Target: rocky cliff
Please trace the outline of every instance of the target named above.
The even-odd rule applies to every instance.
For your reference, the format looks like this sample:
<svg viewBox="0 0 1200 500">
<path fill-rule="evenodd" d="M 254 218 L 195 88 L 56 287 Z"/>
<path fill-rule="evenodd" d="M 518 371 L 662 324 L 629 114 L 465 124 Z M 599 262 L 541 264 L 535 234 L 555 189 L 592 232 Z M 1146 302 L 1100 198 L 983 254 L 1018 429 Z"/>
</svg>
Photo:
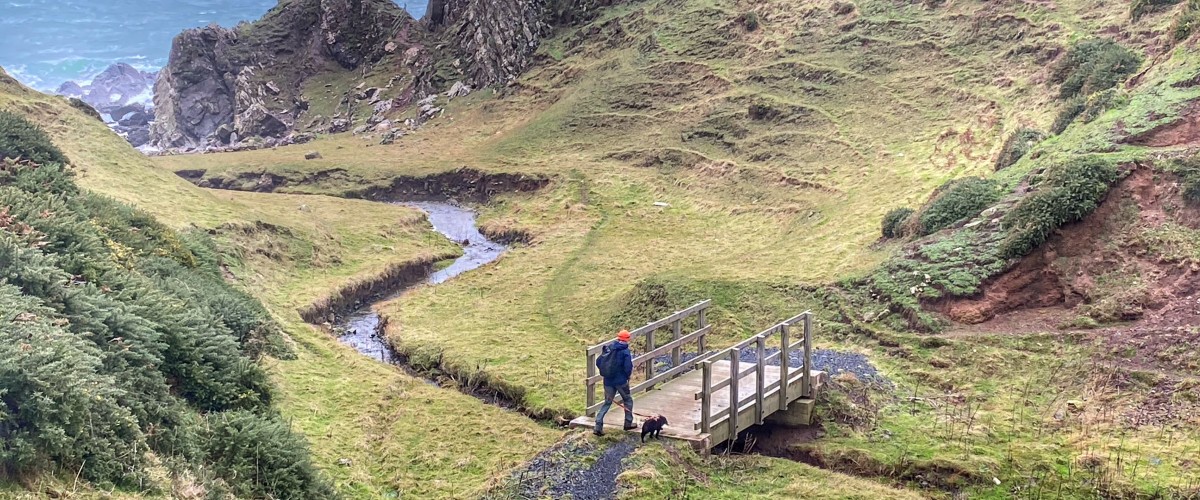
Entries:
<svg viewBox="0 0 1200 500">
<path fill-rule="evenodd" d="M 247 138 L 281 139 L 291 134 L 296 119 L 307 107 L 301 87 L 309 77 L 326 71 L 351 70 L 379 60 L 388 47 L 388 40 L 415 22 L 391 0 L 297 0 L 281 3 L 259 21 L 228 29 L 215 26 L 185 31 L 174 39 L 168 65 L 162 71 L 155 88 L 156 121 L 151 129 L 152 145 L 162 148 L 188 149 L 225 145 Z"/>
<path fill-rule="evenodd" d="M 591 18 L 599 8 L 614 4 L 618 0 L 430 0 L 427 21 L 432 29 L 443 33 L 450 46 L 454 47 L 463 78 L 469 84 L 479 87 L 508 83 L 525 71 L 532 62 L 532 57 L 541 40 L 557 26 L 576 23 Z"/>
<path fill-rule="evenodd" d="M 585 19 L 616 0 L 430 0 L 427 19 L 417 22 L 390 0 L 295 0 L 283 2 L 259 21 L 228 30 L 215 26 L 185 31 L 175 39 L 169 61 L 154 89 L 157 120 L 151 129 L 152 145 L 163 149 L 186 150 L 272 145 L 305 138 L 298 131 L 340 132 L 352 129 L 393 135 L 395 117 L 407 105 L 421 106 L 417 118 L 405 121 L 412 128 L 439 114 L 435 93 L 448 91 L 447 98 L 467 94 L 470 89 L 511 83 L 532 64 L 534 51 L 555 26 Z M 332 83 L 309 85 L 316 77 Z"/>
<path fill-rule="evenodd" d="M 98 111 L 106 123 L 135 146 L 141 146 L 149 141 L 148 128 L 153 116 L 153 109 L 147 106 L 157 74 L 141 71 L 125 63 L 118 63 L 107 68 L 89 82 L 82 84 L 72 81 L 65 82 L 54 93 L 80 99 Z"/>
</svg>

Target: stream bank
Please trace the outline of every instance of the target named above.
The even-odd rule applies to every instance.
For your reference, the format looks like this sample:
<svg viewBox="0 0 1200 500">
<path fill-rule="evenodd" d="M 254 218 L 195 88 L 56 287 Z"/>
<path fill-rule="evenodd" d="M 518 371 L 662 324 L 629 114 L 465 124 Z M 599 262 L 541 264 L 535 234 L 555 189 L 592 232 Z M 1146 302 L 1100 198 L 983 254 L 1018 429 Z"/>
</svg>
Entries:
<svg viewBox="0 0 1200 500">
<path fill-rule="evenodd" d="M 410 374 L 439 387 L 456 389 L 492 405 L 519 411 L 534 419 L 547 419 L 542 415 L 535 415 L 523 409 L 520 398 L 509 396 L 507 392 L 480 381 L 482 377 L 460 377 L 447 373 L 436 367 L 418 367 L 411 364 L 406 356 L 395 351 L 386 338 L 387 319 L 374 309 L 377 304 L 395 299 L 412 287 L 421 284 L 436 285 L 495 261 L 508 250 L 508 246 L 493 240 L 484 235 L 477 226 L 475 212 L 450 201 L 418 201 L 396 203 L 418 209 L 426 213 L 434 229 L 462 247 L 464 253 L 444 268 L 434 270 L 436 261 L 420 262 L 399 267 L 393 279 L 387 276 L 373 282 L 386 289 L 385 293 L 375 293 L 375 288 L 362 294 L 346 293 L 347 297 L 357 296 L 361 298 L 353 302 L 332 300 L 343 308 L 328 307 L 335 304 L 324 304 L 321 312 L 308 315 L 323 322 L 328 322 L 332 331 L 339 341 L 366 356 L 384 363 L 395 365 Z"/>
</svg>

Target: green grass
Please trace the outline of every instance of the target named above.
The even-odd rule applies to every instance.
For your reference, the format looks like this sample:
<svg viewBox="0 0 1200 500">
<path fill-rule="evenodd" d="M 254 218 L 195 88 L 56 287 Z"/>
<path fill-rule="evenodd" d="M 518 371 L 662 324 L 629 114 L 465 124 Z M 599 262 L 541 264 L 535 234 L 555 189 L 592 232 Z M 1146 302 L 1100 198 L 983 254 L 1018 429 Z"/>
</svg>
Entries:
<svg viewBox="0 0 1200 500">
<path fill-rule="evenodd" d="M 978 227 L 941 236 L 896 266 L 878 268 L 899 245 L 875 246 L 882 217 L 893 208 L 918 205 L 947 180 L 992 172 L 1004 139 L 1020 127 L 1047 130 L 1060 106 L 1038 53 L 1127 21 L 1127 6 L 1090 1 L 1003 5 L 958 1 L 935 7 L 863 0 L 853 15 L 836 14 L 827 3 L 774 0 L 754 5 L 762 26 L 752 33 L 729 29 L 746 8 L 730 0 L 647 0 L 606 8 L 592 25 L 608 27 L 599 35 L 577 39 L 586 27 L 563 30 L 542 46 L 549 59 L 501 96 L 481 92 L 450 104 L 445 116 L 387 147 L 344 134 L 301 146 L 213 155 L 155 158 L 159 171 L 144 172 L 147 163 L 86 127 L 64 150 L 70 156 L 112 159 L 90 162 L 83 182 L 183 225 L 263 221 L 295 229 L 295 235 L 223 233 L 230 247 L 240 249 L 248 264 L 233 272 L 280 315 L 300 348 L 298 361 L 272 362 L 284 410 L 311 439 L 319 461 L 352 496 L 373 497 L 391 492 L 440 496 L 475 493 L 558 437 L 558 433 L 370 363 L 299 321 L 294 310 L 347 283 L 378 273 L 386 263 L 454 251 L 426 234 L 406 209 L 331 199 L 219 193 L 191 189 L 168 172 L 201 168 L 207 177 L 252 178 L 266 171 L 299 181 L 321 171 L 344 170 L 319 182 L 288 186 L 292 193 L 338 195 L 399 177 L 429 175 L 467 166 L 485 171 L 548 175 L 553 181 L 542 193 L 504 195 L 479 209 L 484 226 L 522 229 L 533 237 L 495 263 L 436 287 L 419 287 L 380 309 L 391 318 L 388 337 L 416 363 L 487 381 L 541 413 L 579 413 L 583 405 L 583 347 L 697 299 L 716 299 L 717 343 L 732 342 L 806 308 L 818 309 L 820 345 L 868 351 L 904 387 L 927 399 L 963 392 L 970 399 L 937 408 L 893 401 L 878 417 L 893 437 L 839 427 L 820 446 L 826 454 L 867 457 L 893 471 L 944 459 L 978 474 L 969 491 L 993 498 L 1013 494 L 1037 465 L 1060 472 L 1083 453 L 1154 449 L 1168 465 L 1121 476 L 1146 488 L 1180 474 L 1185 438 L 1168 442 L 1141 429 L 1122 441 L 1102 437 L 1114 424 L 1099 418 L 1087 431 L 1068 425 L 1045 435 L 1045 412 L 1060 406 L 1050 388 L 1079 397 L 1109 397 L 1077 382 L 1050 378 L 1054 364 L 1068 359 L 1072 374 L 1086 375 L 1084 347 L 1049 339 L 989 340 L 933 348 L 906 336 L 899 347 L 880 347 L 838 316 L 837 301 L 800 284 L 847 283 L 878 270 L 917 308 L 926 286 L 967 295 L 1007 264 L 993 252 L 1004 236 Z M 1134 135 L 1171 121 L 1200 90 L 1171 86 L 1195 74 L 1195 56 L 1182 47 L 1148 73 L 1144 84 L 1101 115 L 1042 142 L 994 178 L 1008 192 L 1046 163 L 1095 152 L 1114 162 L 1139 158 L 1143 148 L 1112 149 L 1119 128 Z M 658 446 L 641 449 L 621 482 L 635 498 L 676 494 L 688 480 L 674 464 L 691 463 L 719 496 L 884 493 L 881 487 L 780 460 L 744 457 L 711 461 L 670 457 Z M 894 321 L 879 299 L 857 297 L 849 314 L 870 312 Z M 1036 388 L 1030 414 L 1012 413 L 1027 384 Z M 961 420 L 967 400 L 980 405 L 978 425 Z M 324 158 L 306 162 L 302 154 L 315 148 Z M 150 179 L 134 189 L 127 180 L 135 175 Z M 282 259 L 256 256 L 256 244 Z"/>
<path fill-rule="evenodd" d="M 888 487 L 868 481 L 785 460 L 765 457 L 713 457 L 702 459 L 689 449 L 671 442 L 640 447 L 630 458 L 630 467 L 617 478 L 621 488 L 619 498 L 690 498 L 697 497 L 727 499 L 762 498 L 863 499 L 888 498 L 921 498 L 918 494 Z"/>
<path fill-rule="evenodd" d="M 213 232 L 225 253 L 239 284 L 263 300 L 285 327 L 298 357 L 293 360 L 265 360 L 279 391 L 280 410 L 311 440 L 315 462 L 333 478 L 341 492 L 352 498 L 377 498 L 393 493 L 437 497 L 472 497 L 491 487 L 494 481 L 558 439 L 560 433 L 513 412 L 502 410 L 452 390 L 440 389 L 367 358 L 340 344 L 327 333 L 302 322 L 296 310 L 358 280 L 373 277 L 390 265 L 430 257 L 453 257 L 459 249 L 432 231 L 425 218 L 412 208 L 324 197 L 204 191 L 153 165 L 98 122 L 69 107 L 64 100 L 35 93 L 8 81 L 0 81 L 0 108 L 30 112 L 75 163 L 82 186 L 135 204 L 178 227 L 196 226 Z M 46 478 L 51 488 L 70 491 L 71 479 Z M 350 466 L 338 465 L 342 458 L 351 460 Z"/>
</svg>

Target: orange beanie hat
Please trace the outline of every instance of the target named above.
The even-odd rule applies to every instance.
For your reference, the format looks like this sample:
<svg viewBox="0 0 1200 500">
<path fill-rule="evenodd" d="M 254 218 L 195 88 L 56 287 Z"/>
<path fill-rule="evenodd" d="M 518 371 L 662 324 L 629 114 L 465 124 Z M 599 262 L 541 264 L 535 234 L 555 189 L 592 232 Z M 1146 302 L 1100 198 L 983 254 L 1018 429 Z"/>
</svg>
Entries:
<svg viewBox="0 0 1200 500">
<path fill-rule="evenodd" d="M 624 342 L 628 342 L 629 341 L 631 337 L 630 333 L 626 330 L 623 330 L 618 333 L 617 338 L 619 340 Z"/>
</svg>

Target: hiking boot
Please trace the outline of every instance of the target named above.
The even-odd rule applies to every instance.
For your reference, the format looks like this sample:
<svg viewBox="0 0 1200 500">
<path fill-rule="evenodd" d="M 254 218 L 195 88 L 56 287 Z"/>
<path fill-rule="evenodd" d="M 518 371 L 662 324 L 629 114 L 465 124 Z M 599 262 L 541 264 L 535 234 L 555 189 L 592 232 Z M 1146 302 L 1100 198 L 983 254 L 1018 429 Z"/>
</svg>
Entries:
<svg viewBox="0 0 1200 500">
<path fill-rule="evenodd" d="M 630 423 L 624 425 L 624 430 L 633 430 L 638 428 L 638 426 L 639 425 Z"/>
</svg>

